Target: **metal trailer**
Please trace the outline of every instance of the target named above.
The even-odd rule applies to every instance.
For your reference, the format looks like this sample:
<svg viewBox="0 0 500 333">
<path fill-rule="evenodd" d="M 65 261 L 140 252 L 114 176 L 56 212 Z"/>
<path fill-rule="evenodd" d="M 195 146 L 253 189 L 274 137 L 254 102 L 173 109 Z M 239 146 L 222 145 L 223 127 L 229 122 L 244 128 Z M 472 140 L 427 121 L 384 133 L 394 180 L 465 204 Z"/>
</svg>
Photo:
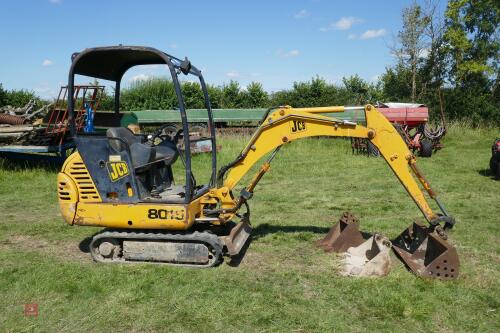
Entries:
<svg viewBox="0 0 500 333">
<path fill-rule="evenodd" d="M 10 160 L 38 162 L 45 162 L 57 164 L 62 164 L 66 158 L 75 148 L 75 144 L 69 134 L 67 102 L 69 89 L 66 85 L 60 88 L 57 99 L 43 119 L 42 125 L 32 125 L 32 131 L 26 133 L 9 143 L 4 145 L 0 145 L 0 157 L 5 158 Z M 75 132 L 84 132 L 87 126 L 86 121 L 90 115 L 93 116 L 99 106 L 100 100 L 104 92 L 104 86 L 90 85 L 74 85 L 72 97 L 75 107 Z M 12 128 L 21 125 L 14 125 Z"/>
<path fill-rule="evenodd" d="M 4 158 L 17 161 L 37 162 L 41 161 L 46 163 L 59 165 L 63 163 L 68 155 L 76 149 L 72 143 L 65 144 L 44 146 L 28 145 L 14 145 L 0 146 L 0 158 Z"/>
<path fill-rule="evenodd" d="M 249 109 L 212 109 L 213 113 L 215 127 L 220 128 L 254 126 L 259 123 L 268 110 L 264 108 Z M 181 119 L 178 110 L 146 110 L 142 111 L 136 111 L 124 112 L 120 119 L 120 125 L 125 127 L 131 124 L 137 124 L 141 126 L 155 125 L 171 123 L 180 125 Z M 196 124 L 199 123 L 206 123 L 207 120 L 204 109 L 186 109 L 188 123 Z M 365 122 L 365 114 L 356 110 L 347 110 L 337 114 L 336 118 L 349 121 Z M 96 125 L 106 125 L 107 121 L 103 118 L 111 118 L 112 112 L 103 112 L 101 111 L 96 113 Z M 329 114 L 324 115 L 329 116 Z"/>
</svg>

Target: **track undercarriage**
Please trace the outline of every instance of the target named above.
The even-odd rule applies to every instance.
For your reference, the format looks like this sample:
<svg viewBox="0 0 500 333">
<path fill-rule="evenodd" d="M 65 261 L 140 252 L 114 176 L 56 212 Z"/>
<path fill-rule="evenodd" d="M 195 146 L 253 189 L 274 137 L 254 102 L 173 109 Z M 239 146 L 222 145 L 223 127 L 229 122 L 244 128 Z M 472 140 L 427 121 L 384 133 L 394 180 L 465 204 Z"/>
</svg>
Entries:
<svg viewBox="0 0 500 333">
<path fill-rule="evenodd" d="M 148 263 L 165 264 L 188 267 L 206 268 L 215 266 L 222 262 L 224 255 L 234 256 L 238 255 L 250 236 L 251 228 L 245 221 L 238 224 L 231 224 L 227 227 L 222 228 L 180 232 L 175 232 L 152 230 L 127 231 L 118 229 L 106 229 L 93 237 L 90 244 L 90 252 L 93 259 L 98 262 L 107 263 Z"/>
</svg>

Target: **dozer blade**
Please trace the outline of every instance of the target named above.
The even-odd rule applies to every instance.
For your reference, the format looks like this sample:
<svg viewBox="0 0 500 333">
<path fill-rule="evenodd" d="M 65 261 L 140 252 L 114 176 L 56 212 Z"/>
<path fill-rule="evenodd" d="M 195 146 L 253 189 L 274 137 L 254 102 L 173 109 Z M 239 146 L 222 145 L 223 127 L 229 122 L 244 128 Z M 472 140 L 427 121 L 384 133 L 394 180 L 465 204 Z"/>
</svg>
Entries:
<svg viewBox="0 0 500 333">
<path fill-rule="evenodd" d="M 220 237 L 226 246 L 228 251 L 228 254 L 232 257 L 237 256 L 245 245 L 252 232 L 252 228 L 249 223 L 244 220 L 234 226 L 231 230 L 228 236 Z"/>
<path fill-rule="evenodd" d="M 446 241 L 446 235 L 442 232 L 436 230 L 432 230 L 416 222 L 411 225 L 392 241 L 394 250 L 397 255 L 410 270 L 417 275 L 424 277 L 446 280 L 457 279 L 459 272 L 459 261 L 456 249 Z"/>
<path fill-rule="evenodd" d="M 343 275 L 352 276 L 368 277 L 385 276 L 390 272 L 391 268 L 390 250 L 392 245 L 388 238 L 376 232 L 373 236 L 359 246 L 349 248 L 345 254 L 343 261 L 344 265 L 344 270 Z"/>
<path fill-rule="evenodd" d="M 364 242 L 363 236 L 359 230 L 358 219 L 354 215 L 349 212 L 344 212 L 338 222 L 333 226 L 331 228 L 326 236 L 322 239 L 316 242 L 316 246 L 323 248 L 327 252 L 333 252 L 341 253 L 346 251 L 351 247 L 357 246 Z"/>
</svg>

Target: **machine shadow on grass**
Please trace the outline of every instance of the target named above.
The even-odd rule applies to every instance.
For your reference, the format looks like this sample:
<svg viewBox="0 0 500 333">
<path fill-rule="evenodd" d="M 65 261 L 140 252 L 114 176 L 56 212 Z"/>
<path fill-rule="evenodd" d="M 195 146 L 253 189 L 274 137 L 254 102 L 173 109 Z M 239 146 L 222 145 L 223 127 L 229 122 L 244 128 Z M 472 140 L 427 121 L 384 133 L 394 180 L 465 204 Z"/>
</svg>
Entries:
<svg viewBox="0 0 500 333">
<path fill-rule="evenodd" d="M 79 248 L 81 252 L 86 253 L 90 253 L 90 244 L 92 240 L 93 236 L 97 235 L 99 233 L 97 233 L 93 235 L 85 238 L 79 243 Z"/>
<path fill-rule="evenodd" d="M 291 226 L 273 225 L 267 224 L 262 224 L 253 229 L 252 234 L 253 241 L 254 240 L 267 236 L 269 234 L 271 234 L 280 232 L 285 233 L 312 233 L 317 234 L 323 236 L 327 234 L 330 229 L 329 227 L 307 226 Z M 371 233 L 360 231 L 364 239 L 369 239 L 372 235 Z"/>
<path fill-rule="evenodd" d="M 484 168 L 486 169 L 481 169 L 477 171 L 478 174 L 482 176 L 491 178 L 492 179 L 497 181 L 500 180 L 500 177 L 496 177 L 491 171 L 489 168 Z"/>
<path fill-rule="evenodd" d="M 280 232 L 285 233 L 301 233 L 305 232 L 317 234 L 326 234 L 330 229 L 326 227 L 308 226 L 291 226 L 273 225 L 267 224 L 262 224 L 254 228 L 252 232 L 252 236 L 253 240 L 255 240 L 267 236 L 268 234 L 272 234 Z"/>
</svg>

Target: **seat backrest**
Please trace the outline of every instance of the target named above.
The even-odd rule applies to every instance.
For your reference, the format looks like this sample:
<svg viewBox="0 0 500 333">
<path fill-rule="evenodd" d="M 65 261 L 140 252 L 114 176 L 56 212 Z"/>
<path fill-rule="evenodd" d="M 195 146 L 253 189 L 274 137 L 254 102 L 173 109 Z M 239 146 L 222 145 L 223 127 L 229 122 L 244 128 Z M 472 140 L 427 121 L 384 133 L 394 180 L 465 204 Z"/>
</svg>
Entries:
<svg viewBox="0 0 500 333">
<path fill-rule="evenodd" d="M 125 141 L 128 144 L 129 148 L 132 144 L 141 142 L 141 138 L 134 135 L 128 128 L 120 127 L 111 127 L 106 132 L 106 136 L 111 139 L 109 141 L 110 146 L 118 152 L 120 152 L 126 149 L 126 145 L 121 140 Z M 118 138 L 122 140 L 115 139 L 114 138 Z"/>
</svg>

